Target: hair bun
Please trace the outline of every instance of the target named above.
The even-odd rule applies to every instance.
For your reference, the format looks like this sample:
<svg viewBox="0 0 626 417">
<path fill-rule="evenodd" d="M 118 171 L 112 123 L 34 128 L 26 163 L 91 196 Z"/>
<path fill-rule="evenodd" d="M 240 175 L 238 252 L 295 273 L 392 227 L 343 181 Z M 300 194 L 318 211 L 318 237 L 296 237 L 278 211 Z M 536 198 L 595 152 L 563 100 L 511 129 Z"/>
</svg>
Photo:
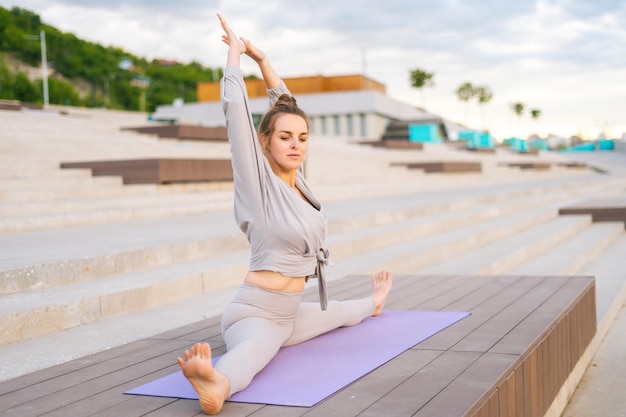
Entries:
<svg viewBox="0 0 626 417">
<path fill-rule="evenodd" d="M 297 107 L 297 102 L 295 98 L 294 97 L 287 94 L 282 94 L 278 99 L 275 104 L 275 106 L 292 106 Z"/>
</svg>

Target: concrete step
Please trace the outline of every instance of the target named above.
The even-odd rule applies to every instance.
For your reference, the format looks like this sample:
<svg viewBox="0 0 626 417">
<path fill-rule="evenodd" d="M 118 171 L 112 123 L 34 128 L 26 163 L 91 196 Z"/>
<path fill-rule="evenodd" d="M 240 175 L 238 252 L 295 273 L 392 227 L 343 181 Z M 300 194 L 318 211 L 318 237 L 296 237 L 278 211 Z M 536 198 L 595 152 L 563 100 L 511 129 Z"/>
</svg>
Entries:
<svg viewBox="0 0 626 417">
<path fill-rule="evenodd" d="M 139 184 L 125 185 L 117 184 L 110 186 L 95 185 L 91 182 L 81 186 L 56 187 L 52 189 L 43 185 L 38 188 L 6 190 L 0 191 L 0 201 L 9 203 L 27 203 L 71 199 L 91 200 L 106 199 L 129 196 L 154 195 L 166 196 L 181 193 L 216 192 L 220 191 L 227 192 L 232 196 L 232 182 L 215 182 L 168 184 Z"/>
<path fill-rule="evenodd" d="M 247 247 L 247 242 L 239 230 L 229 221 L 232 227 L 220 228 L 213 227 L 206 234 L 196 225 L 207 222 L 199 219 L 195 225 L 181 219 L 175 230 L 167 229 L 151 238 L 144 235 L 142 247 L 114 245 L 105 251 L 100 244 L 94 247 L 88 240 L 79 244 L 83 250 L 77 253 L 72 245 L 65 248 L 57 246 L 59 255 L 40 262 L 5 263 L 0 275 L 0 294 L 7 294 L 56 286 L 83 280 L 90 280 L 124 272 L 133 272 L 165 265 L 196 260 L 221 250 L 239 250 Z M 501 202 L 485 210 L 482 206 L 445 212 L 437 218 L 432 216 L 413 219 L 411 211 L 400 210 L 386 216 L 380 211 L 367 220 L 361 219 L 358 229 L 344 228 L 342 232 L 331 233 L 328 242 L 334 257 L 350 256 L 356 251 L 372 250 L 382 245 L 460 226 L 481 218 L 493 217 L 510 210 L 524 207 L 530 202 L 521 202 L 522 196 L 508 202 Z M 16 236 L 3 239 L 5 245 L 27 245 L 32 249 L 39 245 L 42 251 L 46 249 L 51 233 L 41 233 L 39 239 L 25 241 Z M 233 216 L 222 213 L 210 223 L 221 224 Z M 121 243 L 129 238 L 117 228 L 111 231 Z M 77 242 L 80 237 L 75 234 L 65 233 L 67 241 Z M 102 235 L 103 231 L 95 228 L 86 232 L 88 236 Z M 331 224 L 344 224 L 343 219 L 334 219 Z M 139 227 L 138 234 L 143 234 L 145 228 Z M 535 197 L 532 201 L 538 203 L 542 197 Z M 129 229 L 138 227 L 130 224 Z M 336 225 L 335 230 L 341 229 Z"/>
<path fill-rule="evenodd" d="M 561 220 L 557 218 L 558 207 L 565 202 L 578 199 L 576 195 L 568 195 L 562 200 L 551 201 L 546 204 L 531 208 L 523 207 L 515 212 L 508 212 L 503 215 L 472 222 L 461 227 L 451 227 L 432 234 L 424 234 L 411 240 L 397 240 L 393 243 L 387 242 L 386 246 L 377 248 L 374 254 L 368 252 L 350 257 L 348 262 L 342 262 L 342 267 L 329 269 L 328 275 L 333 278 L 355 273 L 371 273 L 383 268 L 399 273 L 418 270 L 439 262 L 443 262 L 453 257 L 482 246 L 498 242 L 510 236 L 538 228 L 545 223 L 556 221 L 556 226 L 549 226 L 555 229 L 555 233 L 560 233 L 564 227 L 568 233 L 590 224 L 590 218 Z M 513 206 L 518 202 L 512 202 Z"/>
<path fill-rule="evenodd" d="M 70 176 L 66 177 L 54 175 L 50 177 L 46 176 L 38 178 L 11 178 L 0 180 L 0 189 L 3 192 L 16 190 L 33 189 L 40 189 L 46 187 L 50 189 L 91 185 L 94 186 L 111 186 L 115 185 L 122 186 L 122 178 L 118 176 L 102 176 L 96 177 Z"/>
<path fill-rule="evenodd" d="M 507 273 L 518 275 L 577 275 L 585 265 L 601 256 L 611 245 L 624 235 L 624 224 L 620 222 L 608 222 L 606 223 L 594 223 L 581 232 L 557 245 L 553 245 L 549 250 L 543 251 L 528 261 L 513 268 L 507 270 Z"/>
<path fill-rule="evenodd" d="M 88 261 L 89 267 L 74 261 L 68 269 L 77 271 L 74 277 L 59 272 L 65 265 L 47 266 L 48 280 L 36 279 L 29 282 L 30 291 L 4 296 L 0 316 L 12 331 L 6 332 L 0 343 L 12 343 L 99 320 L 112 316 L 171 302 L 238 283 L 247 269 L 248 251 L 234 249 L 243 244 L 242 240 L 231 237 L 220 242 L 216 239 L 204 241 L 204 246 L 193 242 L 195 251 L 188 250 L 189 241 L 167 246 L 159 253 L 153 251 L 148 257 L 143 249 L 121 255 L 111 264 L 131 269 L 118 275 L 105 276 L 109 259 L 101 256 L 102 269 L 93 257 Z M 450 223 L 451 212 L 430 220 L 440 224 L 441 229 L 434 239 L 436 243 L 422 239 L 415 243 L 415 235 L 424 235 L 424 219 L 411 219 L 393 223 L 385 227 L 374 227 L 372 232 L 367 234 L 345 232 L 336 238 L 336 242 L 366 242 L 336 252 L 332 244 L 333 257 L 337 260 L 359 253 L 368 254 L 375 260 L 381 250 L 391 251 L 397 259 L 399 246 L 411 248 L 411 260 L 420 250 L 415 246 L 423 246 L 422 251 L 446 254 L 464 250 L 541 223 L 553 216 L 554 210 L 542 207 L 531 209 L 527 208 L 542 199 L 535 195 L 528 204 L 515 200 L 504 202 L 490 212 L 483 207 L 473 207 L 463 212 L 465 227 L 460 227 L 460 222 Z M 386 234 L 387 249 L 380 249 L 380 233 Z M 138 261 L 143 257 L 147 258 L 138 268 L 129 260 L 135 257 Z M 17 287 L 29 281 L 23 276 L 13 281 Z M 46 282 L 47 288 L 33 290 L 40 282 Z M 201 257 L 209 253 L 211 258 L 192 260 L 193 255 Z M 392 270 L 402 271 L 396 260 Z M 399 227 L 412 233 L 397 233 Z M 435 258 L 431 256 L 422 258 L 430 262 Z M 436 233 L 438 228 L 431 228 L 428 233 Z M 480 212 L 486 213 L 479 223 Z M 509 214 L 504 219 L 502 212 Z M 70 280 L 67 284 L 59 280 Z M 504 226 L 511 219 L 510 226 Z"/>
<path fill-rule="evenodd" d="M 100 320 L 105 318 L 176 301 L 209 291 L 237 285 L 246 271 L 249 253 L 246 249 L 208 258 L 140 271 L 105 277 L 96 280 L 84 281 L 38 290 L 3 296 L 0 308 L 0 319 L 9 331 L 4 331 L 0 339 L 0 344 L 13 343 Z"/>
<path fill-rule="evenodd" d="M 172 216 L 177 216 L 202 213 L 209 211 L 222 210 L 232 207 L 232 202 L 219 201 L 217 202 L 208 201 L 194 204 L 172 204 L 165 206 L 132 207 L 127 209 L 113 208 L 96 211 L 73 212 L 56 214 L 47 214 L 32 216 L 21 216 L 0 218 L 0 233 L 13 233 L 52 229 L 69 228 L 82 226 L 133 221 L 147 219 L 154 219 Z"/>
<path fill-rule="evenodd" d="M 489 244 L 493 244 L 513 235 L 536 230 L 541 230 L 545 227 L 553 229 L 556 234 L 563 233 L 570 234 L 590 224 L 590 219 L 556 219 L 552 210 L 541 208 L 510 216 L 504 219 L 497 219 L 469 227 L 432 236 L 405 247 L 399 247 L 395 246 L 385 251 L 384 269 L 402 272 L 417 271 L 430 265 L 435 262 L 441 262 L 468 251 Z M 375 269 L 369 269 L 365 272 L 372 273 Z"/>
<path fill-rule="evenodd" d="M 80 233 L 65 232 L 63 240 L 69 242 L 67 246 L 56 242 L 56 254 L 40 260 L 28 259 L 19 260 L 19 254 L 13 254 L 13 263 L 3 262 L 0 274 L 0 294 L 7 294 L 62 285 L 77 281 L 94 279 L 124 272 L 133 272 L 169 264 L 196 260 L 223 250 L 238 250 L 248 246 L 244 237 L 232 223 L 232 214 L 221 213 L 211 220 L 191 218 L 185 221 L 176 218 L 177 225 L 164 229 L 165 222 L 157 227 L 161 232 L 146 235 L 146 226 L 129 224 L 126 231 L 114 226 L 87 229 Z M 327 242 L 335 258 L 351 256 L 363 251 L 370 251 L 388 245 L 502 216 L 555 201 L 562 201 L 577 193 L 581 188 L 555 190 L 547 189 L 544 195 L 534 192 L 529 196 L 512 193 L 507 194 L 497 193 L 496 202 L 486 196 L 463 203 L 459 198 L 452 203 L 436 202 L 435 209 L 424 207 L 419 211 L 416 207 L 400 208 L 360 215 L 357 222 L 349 213 L 343 213 L 350 218 L 330 219 L 330 234 Z M 50 252 L 48 242 L 54 237 L 53 233 L 39 232 L 22 239 L 18 236 L 8 236 L 0 240 L 0 244 L 17 247 L 26 245 L 32 250 Z M 108 250 L 100 244 L 93 245 L 94 236 L 98 239 L 113 243 Z M 205 231 L 197 225 L 210 223 L 230 226 L 218 228 L 214 226 Z M 136 228 L 137 237 L 128 236 Z M 132 245 L 121 245 L 126 241 L 130 241 Z M 141 246 L 134 244 L 140 238 Z M 75 244 L 82 250 L 76 252 Z"/>
<path fill-rule="evenodd" d="M 351 256 L 363 251 L 370 251 L 397 243 L 457 229 L 486 221 L 493 220 L 539 207 L 550 206 L 549 217 L 554 216 L 557 207 L 568 201 L 577 200 L 580 190 L 570 189 L 562 189 L 557 191 L 545 191 L 545 195 L 513 196 L 502 201 L 492 202 L 486 202 L 480 205 L 462 209 L 444 211 L 425 216 L 419 216 L 408 221 L 397 222 L 387 225 L 365 227 L 353 232 L 331 235 L 328 240 L 334 256 Z M 603 193 L 607 191 L 603 189 L 597 192 Z"/>
<path fill-rule="evenodd" d="M 407 203 L 402 198 L 389 207 L 387 212 L 376 211 L 360 213 L 372 221 L 368 226 L 359 221 L 358 229 L 375 228 L 371 233 L 352 232 L 354 224 L 336 238 L 336 245 L 351 240 L 364 242 L 339 251 L 335 261 L 342 260 L 343 267 L 329 271 L 330 280 L 351 273 L 369 272 L 383 268 L 402 273 L 508 237 L 526 230 L 541 229 L 546 222 L 557 223 L 554 234 L 565 234 L 589 224 L 589 219 L 570 218 L 554 219 L 557 205 L 576 197 L 580 186 L 557 192 L 548 188 L 547 197 L 553 200 L 548 204 L 543 203 L 546 193 L 530 193 L 530 197 L 523 197 L 526 193 L 516 190 L 519 201 L 503 199 L 502 194 L 490 192 L 466 201 L 458 198 L 447 202 L 459 217 L 465 217 L 456 227 L 444 226 L 450 219 L 451 213 L 431 213 L 431 220 L 442 225 L 442 230 L 425 232 L 423 219 L 412 219 L 415 209 L 402 208 L 398 205 Z M 131 264 L 131 271 L 84 281 L 80 280 L 39 290 L 3 296 L 0 318 L 11 330 L 5 333 L 0 343 L 13 343 L 122 314 L 193 297 L 206 292 L 238 284 L 247 269 L 248 251 L 235 249 L 242 241 L 227 241 L 233 248 L 220 247 L 224 252 L 193 260 L 185 253 L 179 260 L 176 255 L 185 251 L 188 240 L 184 239 L 178 250 L 161 265 L 155 259 L 153 268 L 145 269 L 151 262 L 144 262 L 139 270 L 133 271 L 132 263 L 123 261 L 123 255 L 118 258 L 124 266 Z M 382 235 L 387 235 L 386 246 L 382 247 L 377 243 Z M 436 206 L 441 207 L 446 199 L 433 198 Z M 71 267 L 82 266 L 76 276 L 82 276 L 84 265 L 74 263 Z M 229 231 L 226 227 L 216 232 L 215 236 L 220 236 Z M 480 211 L 488 213 L 479 220 L 469 221 L 473 217 L 481 218 Z M 331 222 L 343 223 L 342 217 L 334 217 Z M 128 255 L 139 257 L 146 254 L 139 251 Z M 397 232 L 400 228 L 412 231 L 405 234 Z M 195 252 L 199 257 L 207 247 Z M 606 187 L 599 187 L 599 192 L 607 192 Z M 354 258 L 368 260 L 354 263 Z M 214 241 L 205 244 L 221 246 Z M 494 209 L 490 215 L 487 206 Z"/>
<path fill-rule="evenodd" d="M 211 291 L 235 285 L 241 282 L 241 277 L 245 275 L 249 253 L 244 250 L 206 259 L 132 273 L 119 275 L 33 291 L 3 296 L 0 308 L 0 320 L 3 324 L 4 330 L 0 336 L 0 344 L 13 343 L 101 320 L 106 318 L 177 301 Z"/>
<path fill-rule="evenodd" d="M 208 202 L 225 207 L 230 207 L 232 203 L 232 192 L 214 192 L 212 193 L 187 193 L 171 194 L 165 197 L 156 193 L 150 194 L 136 195 L 105 196 L 98 198 L 85 199 L 81 198 L 63 198 L 52 201 L 46 201 L 11 203 L 4 203 L 0 208 L 0 218 L 19 216 L 36 216 L 51 213 L 59 214 L 94 211 L 140 209 L 144 207 L 150 207 L 159 206 L 163 208 L 171 204 L 176 205 L 187 205 L 202 204 Z"/>
<path fill-rule="evenodd" d="M 49 178 L 92 178 L 91 171 L 86 169 L 77 169 L 73 170 L 63 169 L 59 169 L 58 164 L 49 161 L 40 165 L 33 165 L 31 160 L 28 164 L 21 163 L 19 164 L 7 164 L 0 167 L 0 190 L 3 190 L 4 181 L 11 180 L 39 180 L 40 186 L 44 186 L 41 182 L 42 178 L 48 179 Z"/>
<path fill-rule="evenodd" d="M 568 218 L 554 216 L 554 218 L 540 227 L 534 227 L 520 232 L 498 241 L 475 249 L 430 266 L 412 272 L 423 274 L 448 274 L 452 271 L 463 271 L 470 274 L 494 274 L 517 273 L 515 268 L 534 260 L 547 252 L 551 253 L 552 249 L 566 243 L 571 239 L 575 239 L 577 235 L 588 236 L 592 225 L 589 216 L 573 216 Z M 523 274 L 520 267 L 519 274 Z M 533 274 L 527 271 L 528 276 Z"/>
</svg>

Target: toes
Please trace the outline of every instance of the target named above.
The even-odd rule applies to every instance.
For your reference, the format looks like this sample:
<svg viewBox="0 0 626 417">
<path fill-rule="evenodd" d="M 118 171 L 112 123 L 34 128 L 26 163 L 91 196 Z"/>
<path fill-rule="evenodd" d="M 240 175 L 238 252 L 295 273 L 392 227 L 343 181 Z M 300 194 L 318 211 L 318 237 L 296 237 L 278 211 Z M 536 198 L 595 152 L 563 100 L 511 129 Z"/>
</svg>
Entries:
<svg viewBox="0 0 626 417">
<path fill-rule="evenodd" d="M 199 348 L 201 356 L 205 358 L 211 358 L 211 352 L 210 347 L 208 343 L 204 343 Z"/>
</svg>

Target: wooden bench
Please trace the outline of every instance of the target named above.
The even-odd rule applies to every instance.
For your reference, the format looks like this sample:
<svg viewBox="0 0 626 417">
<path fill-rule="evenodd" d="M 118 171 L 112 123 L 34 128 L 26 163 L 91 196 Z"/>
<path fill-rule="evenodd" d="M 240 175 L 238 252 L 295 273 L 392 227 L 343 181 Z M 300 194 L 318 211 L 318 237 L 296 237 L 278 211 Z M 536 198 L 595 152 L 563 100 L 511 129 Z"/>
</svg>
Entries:
<svg viewBox="0 0 626 417">
<path fill-rule="evenodd" d="M 424 147 L 423 143 L 417 142 L 412 142 L 408 140 L 400 140 L 387 139 L 383 140 L 357 141 L 358 144 L 390 149 L 407 149 L 420 150 Z"/>
<path fill-rule="evenodd" d="M 583 214 L 592 215 L 592 222 L 613 222 L 617 221 L 626 222 L 626 197 L 620 198 L 589 199 L 569 206 L 560 208 L 559 211 L 559 215 L 579 215 Z"/>
<path fill-rule="evenodd" d="M 22 110 L 22 106 L 19 102 L 5 101 L 0 101 L 0 110 L 17 111 L 18 111 Z"/>
<path fill-rule="evenodd" d="M 123 176 L 123 184 L 159 184 L 185 182 L 224 181 L 233 181 L 233 176 L 231 163 L 230 159 L 175 159 L 155 158 L 149 159 L 115 160 L 80 162 L 69 162 L 61 163 L 60 167 L 64 169 L 76 168 L 85 169 L 91 169 L 93 176 Z"/>
<path fill-rule="evenodd" d="M 540 153 L 540 149 L 538 148 L 530 148 L 532 149 L 524 150 L 512 150 L 510 151 L 514 153 L 517 155 L 537 155 Z"/>
<path fill-rule="evenodd" d="M 552 167 L 550 163 L 542 162 L 504 162 L 499 164 L 501 166 L 505 166 L 518 168 L 524 170 L 548 170 Z"/>
<path fill-rule="evenodd" d="M 420 150 L 424 148 L 424 144 L 419 142 L 414 142 L 407 140 L 397 140 L 388 139 L 379 141 L 380 145 L 379 146 L 389 149 L 415 149 Z"/>
<path fill-rule="evenodd" d="M 472 147 L 465 145 L 464 149 L 472 152 L 481 153 L 496 153 L 496 148 L 494 147 Z"/>
<path fill-rule="evenodd" d="M 559 162 L 555 164 L 557 166 L 567 168 L 579 169 L 583 169 L 588 168 L 587 164 L 583 162 L 571 161 L 567 161 L 569 162 Z"/>
<path fill-rule="evenodd" d="M 44 105 L 40 104 L 26 102 L 22 102 L 15 100 L 0 100 L 0 110 L 19 111 L 24 109 L 33 110 L 44 110 Z"/>
<path fill-rule="evenodd" d="M 159 125 L 136 127 L 127 127 L 120 129 L 126 131 L 135 131 L 140 133 L 156 135 L 161 138 L 170 138 L 196 140 L 224 141 L 228 141 L 226 129 L 225 127 L 212 127 L 196 125 L 169 124 L 165 125 Z"/>
<path fill-rule="evenodd" d="M 478 172 L 482 172 L 482 165 L 480 162 L 462 161 L 433 161 L 429 162 L 408 162 L 392 163 L 391 166 L 404 166 L 410 169 L 420 169 L 428 173 L 459 173 Z"/>
<path fill-rule="evenodd" d="M 592 277 L 544 276 L 436 276 L 402 275 L 397 277 L 385 308 L 407 310 L 469 311 L 470 315 L 410 349 L 311 408 L 269 406 L 261 404 L 226 403 L 221 416 L 263 415 L 270 416 L 298 416 L 303 415 L 455 417 L 464 416 L 544 416 L 549 409 L 554 415 L 554 404 L 564 406 L 568 399 L 555 401 L 570 374 L 581 358 L 596 331 L 595 283 Z M 94 415 L 137 416 L 189 416 L 202 415 L 196 401 L 153 397 L 123 395 L 125 391 L 177 371 L 176 357 L 197 341 L 208 341 L 217 355 L 226 351 L 220 332 L 220 317 L 213 318 L 40 371 L 0 383 L 0 413 L 25 417 L 47 414 L 78 417 Z M 330 294 L 335 300 L 366 296 L 370 293 L 369 276 L 348 276 L 330 283 Z M 311 287 L 305 291 L 305 300 L 317 301 L 317 288 Z"/>
</svg>

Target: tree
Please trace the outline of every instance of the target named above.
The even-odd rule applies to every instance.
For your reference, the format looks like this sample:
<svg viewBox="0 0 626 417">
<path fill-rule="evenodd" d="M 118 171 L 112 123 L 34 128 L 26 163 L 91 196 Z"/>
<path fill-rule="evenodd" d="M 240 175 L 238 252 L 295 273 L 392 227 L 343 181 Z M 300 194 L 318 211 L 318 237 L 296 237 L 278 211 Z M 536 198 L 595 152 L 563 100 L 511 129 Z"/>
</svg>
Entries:
<svg viewBox="0 0 626 417">
<path fill-rule="evenodd" d="M 518 117 L 518 129 L 522 128 L 521 127 L 521 119 L 525 108 L 525 104 L 521 102 L 515 102 L 511 103 L 511 108 L 516 116 Z"/>
<path fill-rule="evenodd" d="M 428 72 L 418 68 L 410 71 L 410 76 L 411 86 L 421 91 L 422 103 L 422 107 L 424 104 L 424 87 L 434 87 L 434 82 L 433 78 L 435 73 Z"/>
<path fill-rule="evenodd" d="M 27 75 L 23 72 L 18 72 L 15 77 L 12 84 L 13 95 L 11 99 L 19 100 L 25 102 L 33 103 L 42 102 L 42 97 L 35 85 L 30 81 Z"/>
<path fill-rule="evenodd" d="M 460 101 L 465 102 L 465 122 L 467 126 L 468 120 L 468 108 L 470 99 L 476 95 L 476 89 L 470 82 L 466 82 L 457 88 L 456 93 L 457 96 Z"/>
<path fill-rule="evenodd" d="M 540 118 L 541 114 L 541 110 L 535 108 L 530 110 L 530 114 L 531 118 L 535 121 L 537 132 L 537 134 L 539 134 L 538 123 L 538 119 Z"/>
<path fill-rule="evenodd" d="M 481 109 L 481 116 L 482 120 L 483 128 L 485 128 L 485 124 L 484 105 L 488 103 L 493 97 L 493 93 L 488 86 L 479 86 L 475 88 L 475 92 L 479 105 Z"/>
<path fill-rule="evenodd" d="M 43 22 L 38 15 L 27 10 L 15 7 L 9 10 L 0 6 L 0 54 L 7 52 L 19 60 L 31 66 L 38 66 L 41 62 L 41 44 L 30 39 L 45 29 L 48 62 L 54 70 L 49 80 L 51 92 L 55 103 L 66 103 L 99 106 L 105 104 L 110 107 L 128 110 L 137 110 L 142 102 L 139 98 L 145 92 L 130 85 L 134 75 L 150 77 L 154 82 L 146 92 L 146 104 L 148 111 L 153 111 L 160 104 L 170 104 L 175 98 L 182 97 L 187 102 L 197 101 L 196 92 L 196 84 L 200 81 L 216 81 L 221 73 L 219 69 L 205 67 L 195 61 L 190 64 L 174 63 L 163 60 L 148 60 L 129 53 L 120 48 L 103 46 L 92 42 L 85 41 L 70 33 L 65 33 Z M 18 76 L 8 69 L 4 70 L 0 69 L 0 98 L 12 98 L 16 96 L 25 101 L 41 101 L 40 92 L 36 95 L 32 93 L 39 90 L 35 84 L 23 75 Z M 88 84 L 92 87 L 85 97 L 73 93 L 68 85 L 61 83 L 62 78 L 73 87 Z M 132 70 L 124 71 L 120 69 L 119 63 L 126 58 L 134 63 Z"/>
</svg>

